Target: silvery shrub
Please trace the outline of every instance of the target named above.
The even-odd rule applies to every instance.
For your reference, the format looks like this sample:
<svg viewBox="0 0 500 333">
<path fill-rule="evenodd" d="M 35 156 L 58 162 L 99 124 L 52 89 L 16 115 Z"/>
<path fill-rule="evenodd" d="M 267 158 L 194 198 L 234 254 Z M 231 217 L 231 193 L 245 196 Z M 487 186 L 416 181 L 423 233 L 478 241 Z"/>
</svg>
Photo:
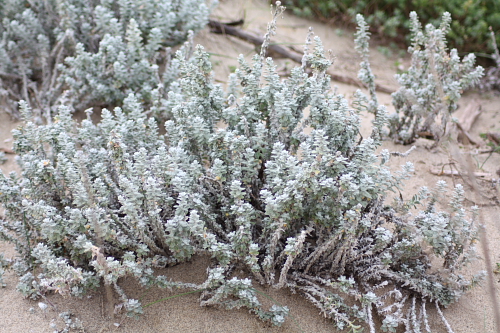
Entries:
<svg viewBox="0 0 500 333">
<path fill-rule="evenodd" d="M 447 12 L 443 14 L 441 26 L 437 28 L 430 23 L 423 30 L 415 12 L 410 12 L 410 25 L 412 37 L 412 43 L 408 50 L 412 54 L 411 65 L 406 72 L 396 75 L 400 88 L 392 96 L 396 113 L 389 115 L 389 135 L 396 143 L 411 144 L 419 137 L 428 137 L 438 141 L 442 138 L 447 138 L 454 128 L 452 113 L 457 110 L 460 97 L 464 91 L 480 84 L 485 70 L 480 66 L 475 66 L 475 55 L 471 53 L 460 60 L 457 49 L 447 50 L 446 34 L 450 31 L 451 15 Z"/>
<path fill-rule="evenodd" d="M 170 69 L 170 47 L 183 43 L 189 36 L 190 31 L 196 32 L 206 26 L 210 10 L 217 2 L 208 3 L 204 1 L 190 0 L 147 1 L 143 0 L 91 0 L 87 1 L 73 0 L 26 1 L 16 0 L 5 0 L 0 5 L 0 100 L 11 115 L 18 116 L 18 100 L 25 100 L 39 118 L 49 120 L 61 102 L 79 110 L 94 106 L 118 106 L 129 93 L 135 93 L 144 104 L 151 104 L 154 99 L 159 99 L 167 85 L 175 76 L 175 66 Z"/>
<path fill-rule="evenodd" d="M 0 200 L 5 210 L 0 223 L 0 237 L 14 244 L 21 258 L 9 264 L 21 277 L 17 288 L 27 297 L 36 298 L 48 292 L 79 296 L 102 284 L 113 287 L 121 299 L 119 306 L 134 316 L 143 312 L 140 302 L 127 296 L 119 284 L 120 277 L 135 277 L 141 285 L 199 290 L 201 306 L 218 305 L 231 309 L 245 307 L 262 319 L 280 326 L 289 314 L 289 308 L 275 303 L 268 311 L 261 306 L 254 284 L 291 289 L 315 304 L 338 328 L 359 331 L 361 323 L 367 323 L 370 332 L 376 332 L 374 317 L 379 316 L 381 330 L 393 332 L 403 324 L 407 332 L 430 330 L 427 318 L 427 304 L 447 307 L 478 281 L 480 275 L 467 278 L 459 270 L 476 257 L 474 245 L 477 239 L 476 207 L 469 212 L 463 207 L 464 189 L 459 184 L 450 192 L 441 180 L 433 190 L 424 187 L 408 201 L 399 196 L 391 203 L 384 200 L 389 191 L 398 192 L 414 169 L 408 161 L 395 173 L 386 164 L 392 154 L 380 148 L 383 131 L 389 120 L 385 107 L 378 104 L 373 76 L 368 59 L 368 28 L 360 15 L 356 43 L 362 59 L 360 76 L 370 89 L 369 97 L 358 91 L 352 103 L 332 90 L 326 71 L 333 61 L 325 57 L 320 39 L 308 34 L 302 66 L 294 68 L 289 78 L 279 78 L 274 61 L 264 56 L 283 8 L 277 7 L 260 53 L 249 62 L 240 56 L 238 69 L 230 77 L 227 89 L 214 83 L 209 54 L 199 45 L 191 57 L 186 57 L 186 46 L 175 54 L 179 77 L 173 81 L 161 108 L 155 109 L 156 118 L 148 117 L 139 93 L 128 95 L 114 111 L 102 110 L 102 120 L 94 124 L 89 117 L 80 123 L 71 118 L 71 106 L 60 106 L 51 124 L 37 125 L 27 102 L 20 103 L 25 125 L 14 132 L 15 148 L 22 174 L 0 175 Z M 172 266 L 192 259 L 196 254 L 212 257 L 205 282 L 198 285 L 172 280 L 167 275 L 155 275 L 155 268 Z M 375 114 L 371 136 L 360 136 L 360 114 L 367 110 Z M 439 210 L 437 206 L 449 200 L 448 210 Z M 307 66 L 314 70 L 309 76 Z"/>
</svg>

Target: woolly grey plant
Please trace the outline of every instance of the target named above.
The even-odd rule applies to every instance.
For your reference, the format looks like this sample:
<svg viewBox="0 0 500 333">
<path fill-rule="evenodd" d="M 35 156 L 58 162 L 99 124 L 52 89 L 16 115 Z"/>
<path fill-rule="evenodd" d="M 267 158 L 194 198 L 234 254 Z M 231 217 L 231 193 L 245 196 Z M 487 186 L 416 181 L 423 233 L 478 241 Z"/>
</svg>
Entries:
<svg viewBox="0 0 500 333">
<path fill-rule="evenodd" d="M 15 147 L 23 175 L 0 176 L 0 198 L 6 214 L 0 221 L 0 237 L 14 244 L 21 257 L 13 267 L 21 276 L 18 289 L 31 298 L 51 291 L 78 296 L 102 283 L 112 286 L 121 300 L 117 306 L 136 316 L 142 312 L 141 303 L 128 297 L 119 285 L 119 277 L 133 276 L 143 285 L 200 290 L 202 306 L 219 305 L 229 309 L 245 307 L 262 319 L 280 326 L 290 310 L 275 304 L 268 311 L 262 308 L 252 281 L 276 288 L 289 288 L 302 294 L 340 329 L 358 330 L 363 322 L 375 333 L 375 316 L 380 316 L 382 330 L 393 332 L 403 324 L 407 332 L 428 330 L 427 303 L 446 307 L 457 299 L 479 279 L 460 276 L 460 269 L 475 257 L 474 244 L 477 238 L 474 209 L 470 217 L 462 206 L 464 191 L 459 184 L 452 193 L 450 212 L 438 211 L 436 207 L 446 196 L 446 186 L 441 181 L 434 192 L 424 188 L 410 200 L 385 203 L 386 192 L 399 190 L 414 169 L 410 162 L 403 165 L 401 171 L 392 174 L 386 164 L 391 155 L 386 149 L 376 153 L 381 144 L 380 132 L 387 123 L 386 108 L 378 105 L 375 93 L 369 98 L 358 91 L 352 107 L 344 96 L 332 92 L 326 71 L 332 61 L 325 58 L 320 38 L 307 36 L 303 66 L 295 68 L 285 81 L 280 78 L 272 59 L 264 56 L 283 8 L 277 5 L 260 53 L 249 63 L 240 55 L 238 69 L 230 76 L 227 90 L 214 83 L 208 54 L 199 45 L 189 61 L 182 50 L 176 53 L 180 78 L 172 83 L 163 111 L 165 135 L 159 135 L 156 120 L 148 118 L 138 98 L 131 94 L 112 112 L 104 109 L 100 123 L 72 121 L 69 107 L 61 106 L 52 124 L 35 125 L 26 102 L 20 105 L 27 124 L 15 132 Z M 204 283 L 196 285 L 154 274 L 154 268 L 175 265 L 191 259 L 195 254 L 213 257 Z M 368 62 L 368 33 L 361 16 L 356 41 L 364 62 L 360 77 L 371 87 L 374 78 Z M 360 113 L 367 109 L 376 114 L 371 137 L 360 137 Z M 314 69 L 312 75 L 307 75 L 306 63 Z"/>
<path fill-rule="evenodd" d="M 87 1 L 71 0 L 29 1 L 7 0 L 2 2 L 0 13 L 2 38 L 0 42 L 0 96 L 9 113 L 17 115 L 17 100 L 24 99 L 35 113 L 48 119 L 61 101 L 69 102 L 78 110 L 93 106 L 119 105 L 130 92 L 134 92 L 147 104 L 162 96 L 163 88 L 175 75 L 175 67 L 169 72 L 169 47 L 180 44 L 188 38 L 189 31 L 197 31 L 203 28 L 207 22 L 210 8 L 215 2 L 209 5 L 202 1 L 191 0 L 155 1 L 133 0 L 109 0 Z M 62 94 L 69 89 L 69 95 Z"/>
<path fill-rule="evenodd" d="M 410 12 L 410 25 L 412 36 L 412 43 L 408 50 L 412 55 L 411 65 L 406 73 L 395 75 L 401 87 L 396 92 L 392 94 L 393 102 L 396 112 L 389 117 L 389 135 L 396 143 L 410 144 L 420 137 L 427 137 L 438 140 L 447 135 L 451 132 L 452 124 L 451 114 L 458 108 L 457 104 L 464 90 L 471 88 L 479 83 L 484 71 L 481 66 L 474 67 L 475 58 L 474 54 L 469 54 L 461 60 L 456 49 L 452 49 L 448 52 L 446 44 L 446 35 L 450 29 L 451 15 L 445 11 L 440 27 L 436 28 L 430 23 L 422 30 L 416 12 Z"/>
<path fill-rule="evenodd" d="M 491 45 L 493 49 L 493 52 L 491 56 L 494 62 L 495 62 L 495 66 L 492 66 L 487 69 L 484 76 L 479 85 L 481 90 L 500 90 L 500 55 L 496 41 L 495 35 L 491 28 L 490 29 L 491 41 Z"/>
</svg>

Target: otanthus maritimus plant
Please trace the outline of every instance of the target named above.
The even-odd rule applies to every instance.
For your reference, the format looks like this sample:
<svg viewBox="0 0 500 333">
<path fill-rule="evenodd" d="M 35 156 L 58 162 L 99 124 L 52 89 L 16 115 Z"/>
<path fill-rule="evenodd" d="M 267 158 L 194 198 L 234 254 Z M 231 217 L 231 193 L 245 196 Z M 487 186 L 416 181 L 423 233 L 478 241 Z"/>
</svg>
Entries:
<svg viewBox="0 0 500 333">
<path fill-rule="evenodd" d="M 428 136 L 438 140 L 449 133 L 452 126 L 451 113 L 457 109 L 457 104 L 463 91 L 470 88 L 479 83 L 484 71 L 481 66 L 474 67 L 475 58 L 474 54 L 470 54 L 460 60 L 457 49 L 447 50 L 446 35 L 450 28 L 451 15 L 445 11 L 440 27 L 436 28 L 429 23 L 423 32 L 416 13 L 410 12 L 410 24 L 412 35 L 412 43 L 408 50 L 412 55 L 412 64 L 406 73 L 396 75 L 401 88 L 392 95 L 396 113 L 391 115 L 389 121 L 389 136 L 398 143 L 411 144 L 420 136 Z"/>
<path fill-rule="evenodd" d="M 216 2 L 210 4 L 195 0 L 149 1 L 141 0 L 103 0 L 91 1 L 69 0 L 31 1 L 5 0 L 0 5 L 0 33 L 2 37 L 0 41 L 0 100 L 11 115 L 17 115 L 17 102 L 21 99 L 25 100 L 38 117 L 44 116 L 50 122 L 51 112 L 55 112 L 61 101 L 68 102 L 78 110 L 94 106 L 119 105 L 129 93 L 133 92 L 147 105 L 162 97 L 162 93 L 175 76 L 175 67 L 169 68 L 169 47 L 180 44 L 188 38 L 189 31 L 198 31 L 206 25 L 210 9 Z M 63 93 L 69 89 L 69 95 Z"/>
<path fill-rule="evenodd" d="M 51 291 L 78 296 L 101 283 L 112 286 L 120 297 L 120 306 L 133 316 L 142 313 L 141 303 L 128 297 L 118 284 L 119 277 L 134 276 L 142 285 L 201 290 L 201 305 L 220 305 L 230 309 L 245 307 L 262 319 L 280 326 L 288 314 L 288 308 L 274 304 L 267 312 L 261 305 L 251 280 L 276 288 L 289 288 L 302 294 L 340 329 L 358 330 L 363 321 L 375 333 L 374 315 L 381 316 L 381 330 L 392 331 L 403 324 L 408 333 L 427 329 L 427 303 L 445 307 L 458 299 L 478 279 L 461 276 L 458 270 L 475 257 L 473 244 L 476 239 L 475 209 L 470 218 L 462 205 L 463 189 L 459 184 L 452 193 L 449 212 L 438 211 L 436 205 L 445 197 L 446 185 L 440 181 L 435 191 L 424 188 L 409 201 L 398 200 L 392 207 L 384 202 L 387 191 L 398 190 L 414 170 L 410 162 L 403 165 L 401 171 L 392 174 L 386 164 L 391 154 L 386 150 L 376 153 L 381 144 L 382 127 L 388 123 L 385 107 L 378 105 L 375 93 L 368 98 L 358 91 L 352 107 L 344 96 L 332 92 L 326 71 L 332 61 L 325 57 L 320 39 L 307 36 L 303 66 L 293 69 L 290 77 L 282 81 L 272 59 L 264 56 L 283 8 L 277 5 L 260 53 L 248 62 L 241 55 L 238 68 L 231 76 L 226 91 L 214 83 L 208 54 L 199 45 L 189 61 L 182 50 L 175 54 L 180 77 L 173 82 L 162 110 L 154 110 L 164 122 L 165 135 L 159 135 L 157 121 L 148 117 L 136 95 L 130 94 L 114 112 L 103 110 L 101 122 L 94 124 L 88 119 L 77 124 L 67 106 L 61 106 L 52 124 L 34 125 L 27 103 L 20 103 L 27 124 L 15 132 L 15 147 L 23 175 L 0 176 L 0 198 L 6 213 L 0 221 L 0 236 L 14 244 L 22 257 L 14 267 L 22 275 L 18 288 L 28 297 Z M 154 274 L 154 269 L 188 261 L 195 255 L 210 255 L 213 260 L 204 283 L 197 285 L 172 280 Z M 368 61 L 368 33 L 360 16 L 356 41 L 364 62 L 360 76 L 370 87 L 374 80 Z M 372 133 L 367 139 L 360 136 L 360 113 L 367 109 L 376 114 Z M 313 68 L 312 76 L 307 74 L 306 64 Z"/>
</svg>

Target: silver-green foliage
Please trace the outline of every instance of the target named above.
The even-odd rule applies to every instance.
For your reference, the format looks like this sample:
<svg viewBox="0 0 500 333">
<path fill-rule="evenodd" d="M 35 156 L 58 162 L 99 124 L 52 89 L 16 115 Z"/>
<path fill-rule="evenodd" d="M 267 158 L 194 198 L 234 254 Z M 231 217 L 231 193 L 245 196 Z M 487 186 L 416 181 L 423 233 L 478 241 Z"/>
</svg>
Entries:
<svg viewBox="0 0 500 333">
<path fill-rule="evenodd" d="M 396 113 L 391 115 L 389 125 L 390 132 L 389 136 L 398 143 L 409 144 L 413 142 L 420 136 L 428 136 L 438 140 L 451 132 L 452 123 L 451 114 L 458 108 L 457 104 L 464 90 L 468 89 L 479 83 L 484 71 L 481 66 L 474 67 L 475 59 L 474 54 L 469 54 L 461 60 L 456 49 L 447 50 L 446 35 L 450 31 L 451 15 L 445 11 L 443 15 L 441 26 L 436 29 L 432 24 L 428 24 L 423 31 L 416 13 L 412 12 L 410 16 L 410 24 L 412 35 L 412 44 L 408 50 L 412 55 L 411 65 L 407 72 L 396 76 L 401 88 L 392 95 Z"/>
<path fill-rule="evenodd" d="M 24 99 L 34 111 L 49 118 L 64 91 L 70 91 L 62 100 L 69 100 L 75 108 L 120 104 L 130 92 L 136 93 L 145 104 L 151 103 L 156 94 L 160 94 L 164 85 L 175 76 L 175 70 L 169 71 L 169 47 L 181 43 L 188 38 L 189 31 L 197 31 L 203 28 L 207 22 L 210 6 L 203 1 L 193 0 L 159 0 L 155 1 L 135 0 L 93 0 L 89 1 L 69 0 L 29 1 L 19 0 L 5 0 L 0 5 L 0 35 L 0 93 L 2 104 L 7 105 L 10 113 L 16 114 L 18 100 Z"/>
<path fill-rule="evenodd" d="M 263 311 L 250 277 L 262 284 L 299 291 L 339 327 L 357 330 L 360 322 L 367 322 L 371 333 L 375 331 L 374 315 L 382 316 L 382 330 L 393 331 L 402 324 L 411 333 L 427 327 L 426 302 L 447 307 L 475 282 L 460 275 L 458 270 L 475 257 L 476 228 L 462 206 L 463 190 L 459 184 L 453 192 L 449 212 L 438 211 L 436 206 L 446 194 L 445 183 L 439 183 L 435 192 L 424 188 L 409 201 L 397 200 L 392 207 L 383 202 L 387 191 L 397 191 L 414 169 L 409 162 L 393 175 L 385 164 L 391 155 L 386 150 L 376 153 L 381 144 L 380 134 L 387 121 L 385 108 L 377 104 L 374 93 L 370 99 L 358 91 L 353 108 L 343 96 L 330 92 L 330 81 L 325 72 L 332 62 L 324 56 L 320 39 L 308 37 L 304 62 L 315 69 L 309 76 L 304 65 L 294 69 L 289 79 L 281 80 L 272 59 L 263 56 L 280 11 L 276 11 L 260 55 L 256 55 L 250 64 L 242 57 L 226 91 L 214 84 L 208 55 L 200 45 L 189 62 L 181 50 L 177 54 L 180 76 L 172 85 L 164 106 L 165 135 L 159 135 L 157 122 L 147 118 L 138 98 L 130 94 L 113 113 L 104 109 L 100 123 L 72 121 L 69 107 L 60 107 L 54 123 L 42 126 L 32 123 L 26 103 L 22 104 L 26 125 L 15 133 L 15 148 L 23 175 L 0 176 L 0 199 L 6 211 L 0 223 L 0 237 L 14 243 L 22 258 L 14 267 L 22 276 L 18 288 L 27 296 L 34 297 L 49 290 L 77 296 L 100 283 L 113 286 L 120 296 L 122 306 L 132 314 L 142 313 L 140 302 L 128 298 L 118 284 L 119 277 L 133 276 L 144 286 L 190 288 L 201 291 L 201 305 L 220 305 L 230 308 L 247 307 L 261 318 L 280 326 L 288 313 L 288 308 L 276 305 Z M 154 268 L 184 262 L 201 253 L 213 257 L 205 282 L 197 286 L 154 274 Z M 360 137 L 360 113 L 367 108 L 376 114 L 371 137 Z M 361 17 L 357 44 L 364 60 L 368 60 L 368 36 Z M 369 63 L 364 63 L 362 77 L 370 87 L 374 85 Z"/>
</svg>

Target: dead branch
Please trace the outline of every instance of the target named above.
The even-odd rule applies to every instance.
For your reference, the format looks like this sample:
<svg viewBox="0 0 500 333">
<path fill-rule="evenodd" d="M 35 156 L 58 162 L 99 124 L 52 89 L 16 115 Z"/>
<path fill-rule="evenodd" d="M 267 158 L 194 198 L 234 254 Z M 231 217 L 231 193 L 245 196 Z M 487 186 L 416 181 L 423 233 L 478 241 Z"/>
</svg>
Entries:
<svg viewBox="0 0 500 333">
<path fill-rule="evenodd" d="M 218 34 L 225 34 L 234 36 L 257 46 L 261 46 L 264 40 L 262 38 L 238 28 L 216 21 L 210 20 L 208 25 L 211 29 L 211 32 Z M 288 58 L 298 63 L 302 63 L 302 56 L 298 53 L 294 52 L 287 48 L 280 45 L 272 44 L 268 46 L 268 53 L 267 55 L 278 58 Z"/>
<path fill-rule="evenodd" d="M 467 106 L 464 111 L 458 119 L 461 127 L 466 131 L 469 131 L 476 120 L 482 112 L 482 106 L 477 99 L 473 99 Z"/>
<path fill-rule="evenodd" d="M 390 153 L 392 156 L 407 157 L 412 151 L 416 149 L 416 146 L 412 146 L 411 148 L 404 153 L 398 152 L 390 152 Z"/>
<path fill-rule="evenodd" d="M 498 133 L 488 132 L 487 134 L 486 132 L 486 137 L 489 141 L 493 142 L 498 146 L 500 146 L 500 133 Z"/>
<path fill-rule="evenodd" d="M 3 152 L 7 154 L 14 154 L 16 153 L 12 150 L 7 148 L 0 148 L 0 152 Z"/>
<path fill-rule="evenodd" d="M 463 152 L 465 153 L 469 153 L 473 155 L 482 154 L 488 154 L 494 152 L 494 149 L 488 148 L 480 148 L 482 149 L 475 148 L 477 149 L 472 150 L 469 152 Z"/>
<path fill-rule="evenodd" d="M 263 41 L 263 38 L 235 27 L 218 21 L 210 20 L 208 25 L 211 28 L 211 32 L 218 34 L 224 34 L 231 35 L 253 44 L 258 47 L 262 45 Z M 302 59 L 303 55 L 299 52 L 291 50 L 290 48 L 274 44 L 269 44 L 267 55 L 276 58 L 288 58 L 297 63 L 302 64 Z M 357 79 L 347 76 L 334 73 L 328 70 L 326 74 L 330 75 L 331 79 L 335 81 L 361 87 L 364 87 L 363 83 Z M 394 92 L 394 90 L 376 83 L 376 90 L 381 92 L 390 94 Z"/>
<path fill-rule="evenodd" d="M 3 72 L 0 72 L 0 78 L 6 79 L 9 80 L 18 81 L 22 81 L 22 77 L 18 75 L 14 74 L 7 73 Z"/>
<path fill-rule="evenodd" d="M 477 145 L 481 142 L 480 139 L 473 136 L 469 132 L 472 126 L 482 112 L 482 107 L 478 100 L 474 99 L 471 103 L 469 103 L 464 111 L 461 115 L 458 120 L 457 126 L 459 130 L 458 140 L 463 143 L 468 143 L 472 144 Z"/>
<path fill-rule="evenodd" d="M 430 172 L 435 175 L 442 176 L 461 176 L 464 174 L 456 170 L 452 170 L 434 169 L 430 169 Z M 475 177 L 479 177 L 484 179 L 486 177 L 491 177 L 491 173 L 478 172 L 474 172 L 471 174 Z"/>
</svg>

